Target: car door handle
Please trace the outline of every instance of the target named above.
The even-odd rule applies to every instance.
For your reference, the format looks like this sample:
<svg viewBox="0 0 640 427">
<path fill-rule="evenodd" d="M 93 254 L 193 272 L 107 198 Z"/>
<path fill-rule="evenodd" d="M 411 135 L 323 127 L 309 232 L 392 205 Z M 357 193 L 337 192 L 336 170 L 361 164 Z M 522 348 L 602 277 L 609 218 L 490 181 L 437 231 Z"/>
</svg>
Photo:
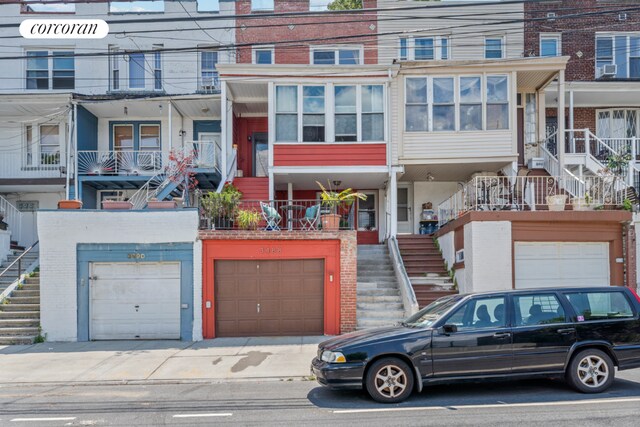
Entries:
<svg viewBox="0 0 640 427">
<path fill-rule="evenodd" d="M 571 334 L 576 332 L 576 329 L 574 328 L 566 328 L 562 329 L 558 329 L 557 332 L 558 333 L 562 335 L 566 335 Z"/>
<path fill-rule="evenodd" d="M 509 332 L 499 332 L 492 335 L 496 338 L 506 338 L 511 336 L 511 333 Z"/>
</svg>

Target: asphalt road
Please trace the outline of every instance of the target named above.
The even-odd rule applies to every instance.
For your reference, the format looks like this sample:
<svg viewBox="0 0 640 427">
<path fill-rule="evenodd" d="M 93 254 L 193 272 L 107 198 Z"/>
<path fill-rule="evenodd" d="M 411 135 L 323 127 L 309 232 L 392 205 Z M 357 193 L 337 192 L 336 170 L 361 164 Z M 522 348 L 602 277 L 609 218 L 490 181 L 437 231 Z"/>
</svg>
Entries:
<svg viewBox="0 0 640 427">
<path fill-rule="evenodd" d="M 559 381 L 541 380 L 504 383 L 479 383 L 429 387 L 400 405 L 379 405 L 360 392 L 332 392 L 311 381 L 242 381 L 193 384 L 93 385 L 64 386 L 39 384 L 27 385 L 0 385 L 0 426 L 102 426 L 213 425 L 308 426 L 397 426 L 482 426 L 486 425 L 551 426 L 640 426 L 640 370 L 621 372 L 609 392 L 597 395 L 578 394 Z"/>
</svg>

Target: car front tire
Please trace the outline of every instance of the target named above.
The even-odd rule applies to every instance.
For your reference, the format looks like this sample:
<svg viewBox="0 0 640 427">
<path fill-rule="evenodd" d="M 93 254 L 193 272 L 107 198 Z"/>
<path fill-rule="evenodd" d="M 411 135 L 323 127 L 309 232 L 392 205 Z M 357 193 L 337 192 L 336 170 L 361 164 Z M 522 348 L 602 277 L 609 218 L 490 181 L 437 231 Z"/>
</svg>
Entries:
<svg viewBox="0 0 640 427">
<path fill-rule="evenodd" d="M 395 403 L 400 402 L 408 398 L 413 391 L 414 379 L 411 369 L 407 363 L 397 358 L 384 358 L 373 363 L 367 371 L 366 382 L 366 389 L 370 396 L 375 400 L 382 403 Z"/>
<path fill-rule="evenodd" d="M 612 385 L 615 373 L 613 362 L 607 353 L 597 349 L 585 349 L 577 353 L 573 358 L 567 370 L 567 381 L 577 390 L 584 393 L 599 393 L 604 391 Z"/>
</svg>

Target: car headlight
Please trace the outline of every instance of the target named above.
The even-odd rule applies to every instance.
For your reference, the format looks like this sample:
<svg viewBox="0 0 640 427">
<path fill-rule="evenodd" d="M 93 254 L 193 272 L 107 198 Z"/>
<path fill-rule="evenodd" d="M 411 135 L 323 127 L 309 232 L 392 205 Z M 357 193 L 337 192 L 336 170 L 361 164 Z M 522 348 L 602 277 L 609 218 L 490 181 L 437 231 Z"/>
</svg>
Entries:
<svg viewBox="0 0 640 427">
<path fill-rule="evenodd" d="M 324 351 L 321 356 L 321 360 L 330 363 L 343 363 L 347 362 L 345 357 L 342 353 L 338 352 L 328 351 Z"/>
</svg>

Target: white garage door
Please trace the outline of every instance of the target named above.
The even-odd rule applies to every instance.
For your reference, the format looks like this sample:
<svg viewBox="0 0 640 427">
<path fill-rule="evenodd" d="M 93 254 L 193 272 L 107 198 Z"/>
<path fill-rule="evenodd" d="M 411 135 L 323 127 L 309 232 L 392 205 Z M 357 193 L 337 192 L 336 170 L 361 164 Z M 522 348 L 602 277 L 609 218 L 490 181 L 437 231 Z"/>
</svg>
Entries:
<svg viewBox="0 0 640 427">
<path fill-rule="evenodd" d="M 90 340 L 140 339 L 180 339 L 180 262 L 155 263 L 151 262 L 133 263 L 115 263 L 91 263 L 90 308 Z"/>
<path fill-rule="evenodd" d="M 608 286 L 610 282 L 609 261 L 609 243 L 549 242 L 515 242 L 515 288 L 528 288 L 574 286 Z"/>
</svg>

